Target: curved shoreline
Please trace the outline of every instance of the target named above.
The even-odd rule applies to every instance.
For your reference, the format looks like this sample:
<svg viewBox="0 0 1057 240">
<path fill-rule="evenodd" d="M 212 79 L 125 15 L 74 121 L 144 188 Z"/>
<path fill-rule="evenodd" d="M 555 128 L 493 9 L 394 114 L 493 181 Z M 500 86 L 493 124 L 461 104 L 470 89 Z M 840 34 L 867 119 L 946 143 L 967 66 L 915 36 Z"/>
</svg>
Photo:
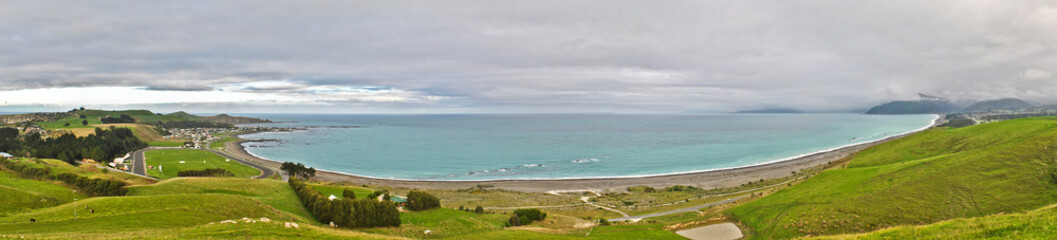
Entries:
<svg viewBox="0 0 1057 240">
<path fill-rule="evenodd" d="M 389 179 L 357 175 L 336 171 L 317 169 L 316 179 L 325 181 L 424 189 L 463 189 L 481 185 L 493 185 L 498 188 L 521 191 L 542 192 L 557 189 L 618 189 L 641 185 L 657 187 L 665 187 L 675 185 L 687 185 L 703 188 L 719 188 L 732 187 L 761 179 L 770 179 L 790 176 L 792 172 L 832 162 L 867 148 L 929 129 L 940 124 L 943 115 L 935 115 L 931 125 L 918 129 L 876 140 L 850 144 L 826 150 L 789 157 L 756 164 L 736 167 L 650 175 L 602 177 L 586 177 L 531 179 L 462 180 L 421 180 Z M 239 140 L 228 142 L 225 151 L 277 169 L 282 162 L 263 158 L 248 152 L 242 144 L 248 140 L 239 138 Z"/>
</svg>

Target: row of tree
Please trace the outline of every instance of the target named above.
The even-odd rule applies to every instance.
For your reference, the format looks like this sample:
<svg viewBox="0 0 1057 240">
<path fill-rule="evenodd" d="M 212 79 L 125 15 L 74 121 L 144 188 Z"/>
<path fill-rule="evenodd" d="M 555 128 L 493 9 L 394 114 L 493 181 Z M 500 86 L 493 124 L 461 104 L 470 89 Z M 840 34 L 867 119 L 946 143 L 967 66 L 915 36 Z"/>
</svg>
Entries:
<svg viewBox="0 0 1057 240">
<path fill-rule="evenodd" d="M 17 162 L 1 159 L 0 160 L 0 164 L 3 168 L 8 170 L 14 172 L 20 176 L 26 178 L 40 179 L 44 179 L 48 178 L 51 172 L 51 169 L 47 167 L 36 167 L 28 165 L 16 163 Z"/>
<path fill-rule="evenodd" d="M 70 173 L 62 173 L 55 176 L 56 180 L 61 181 L 69 185 L 76 187 L 87 195 L 92 196 L 124 196 L 127 192 L 126 183 L 122 181 L 105 179 L 92 179 L 74 174 Z"/>
<path fill-rule="evenodd" d="M 296 178 L 291 178 L 289 181 L 290 186 L 294 189 L 304 206 L 320 221 L 325 223 L 329 222 L 341 227 L 353 228 L 376 227 L 398 227 L 400 224 L 400 216 L 395 203 L 384 201 L 378 201 L 374 199 L 365 199 L 355 200 L 350 198 L 346 198 L 330 200 L 322 194 Z"/>
<path fill-rule="evenodd" d="M 180 177 L 231 177 L 236 176 L 228 170 L 219 168 L 206 168 L 208 169 L 194 170 L 186 170 L 180 171 L 176 174 Z"/>
<path fill-rule="evenodd" d="M 101 122 L 105 124 L 120 123 L 135 123 L 136 121 L 134 118 L 126 114 L 121 114 L 120 117 L 116 118 L 109 116 L 104 117 L 100 119 Z"/>
<path fill-rule="evenodd" d="M 85 137 L 78 137 L 69 133 L 53 138 L 44 138 L 36 132 L 20 136 L 18 130 L 13 128 L 0 128 L 0 152 L 8 152 L 20 156 L 33 156 L 43 158 L 56 158 L 75 165 L 75 160 L 82 159 L 92 159 L 100 161 L 108 161 L 131 151 L 147 147 L 146 143 L 136 138 L 131 129 L 110 127 L 109 129 L 96 128 L 94 133 Z"/>
</svg>

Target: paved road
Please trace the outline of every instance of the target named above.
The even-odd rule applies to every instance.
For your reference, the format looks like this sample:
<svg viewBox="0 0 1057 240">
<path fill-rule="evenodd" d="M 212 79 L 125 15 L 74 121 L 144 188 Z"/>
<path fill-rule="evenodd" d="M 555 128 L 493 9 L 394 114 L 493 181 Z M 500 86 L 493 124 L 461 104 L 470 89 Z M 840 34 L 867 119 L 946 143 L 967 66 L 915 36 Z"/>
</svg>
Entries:
<svg viewBox="0 0 1057 240">
<path fill-rule="evenodd" d="M 698 209 L 709 207 L 722 204 L 728 203 L 742 199 L 749 196 L 739 196 L 741 197 L 732 198 L 722 201 L 710 203 L 705 204 L 697 206 L 679 209 L 670 211 L 650 214 L 618 218 L 608 219 L 610 221 L 624 221 L 628 220 L 637 221 L 647 218 L 662 216 L 679 213 L 688 212 L 698 212 Z"/>
<path fill-rule="evenodd" d="M 257 179 L 265 179 L 271 177 L 276 172 L 272 169 L 250 161 L 239 158 L 224 152 L 213 150 L 207 150 L 229 159 L 231 159 L 241 163 L 255 168 L 261 171 L 261 174 L 253 178 Z M 138 175 L 150 177 L 146 173 L 145 152 L 148 151 L 162 149 L 173 149 L 171 148 L 148 148 L 135 151 L 132 155 L 133 157 L 133 162 L 132 173 Z"/>
</svg>

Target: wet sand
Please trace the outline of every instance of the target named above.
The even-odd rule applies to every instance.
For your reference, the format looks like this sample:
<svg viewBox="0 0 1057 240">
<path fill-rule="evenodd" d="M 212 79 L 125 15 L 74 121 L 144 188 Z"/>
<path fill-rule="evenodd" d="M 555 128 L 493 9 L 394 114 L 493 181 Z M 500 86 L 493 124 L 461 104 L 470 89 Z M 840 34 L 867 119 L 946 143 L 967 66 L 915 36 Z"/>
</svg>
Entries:
<svg viewBox="0 0 1057 240">
<path fill-rule="evenodd" d="M 677 185 L 685 185 L 706 189 L 735 187 L 747 183 L 767 179 L 789 177 L 793 172 L 829 163 L 882 143 L 903 137 L 918 132 L 916 131 L 873 142 L 813 154 L 789 160 L 758 165 L 712 171 L 641 177 L 625 178 L 556 179 L 524 180 L 485 180 L 439 181 L 404 180 L 385 179 L 366 177 L 317 169 L 316 179 L 331 182 L 346 182 L 358 185 L 362 184 L 403 188 L 452 190 L 470 188 L 479 185 L 491 185 L 497 188 L 517 191 L 534 192 L 542 192 L 558 190 L 594 189 L 604 191 L 621 191 L 632 186 L 648 186 L 659 188 Z M 246 152 L 242 144 L 245 140 L 227 142 L 226 151 L 234 155 L 272 167 L 278 170 L 280 162 L 259 158 Z M 942 122 L 942 115 L 934 122 L 933 127 Z"/>
</svg>

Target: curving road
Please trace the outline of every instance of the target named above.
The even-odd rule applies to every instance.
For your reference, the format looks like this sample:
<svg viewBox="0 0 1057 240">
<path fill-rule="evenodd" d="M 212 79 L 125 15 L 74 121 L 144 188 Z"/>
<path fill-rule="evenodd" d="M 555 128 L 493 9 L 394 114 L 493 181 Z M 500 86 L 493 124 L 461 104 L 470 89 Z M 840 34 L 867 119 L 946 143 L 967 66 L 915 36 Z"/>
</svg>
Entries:
<svg viewBox="0 0 1057 240">
<path fill-rule="evenodd" d="M 265 179 L 270 177 L 276 173 L 272 168 L 266 167 L 254 162 L 239 158 L 227 153 L 214 150 L 202 150 L 205 151 L 209 151 L 213 153 L 257 169 L 261 171 L 261 174 L 253 178 L 256 179 Z M 137 175 L 154 178 L 146 174 L 145 152 L 147 151 L 163 149 L 181 149 L 179 148 L 164 148 L 152 147 L 135 151 L 132 155 L 133 161 L 132 173 Z"/>
</svg>

